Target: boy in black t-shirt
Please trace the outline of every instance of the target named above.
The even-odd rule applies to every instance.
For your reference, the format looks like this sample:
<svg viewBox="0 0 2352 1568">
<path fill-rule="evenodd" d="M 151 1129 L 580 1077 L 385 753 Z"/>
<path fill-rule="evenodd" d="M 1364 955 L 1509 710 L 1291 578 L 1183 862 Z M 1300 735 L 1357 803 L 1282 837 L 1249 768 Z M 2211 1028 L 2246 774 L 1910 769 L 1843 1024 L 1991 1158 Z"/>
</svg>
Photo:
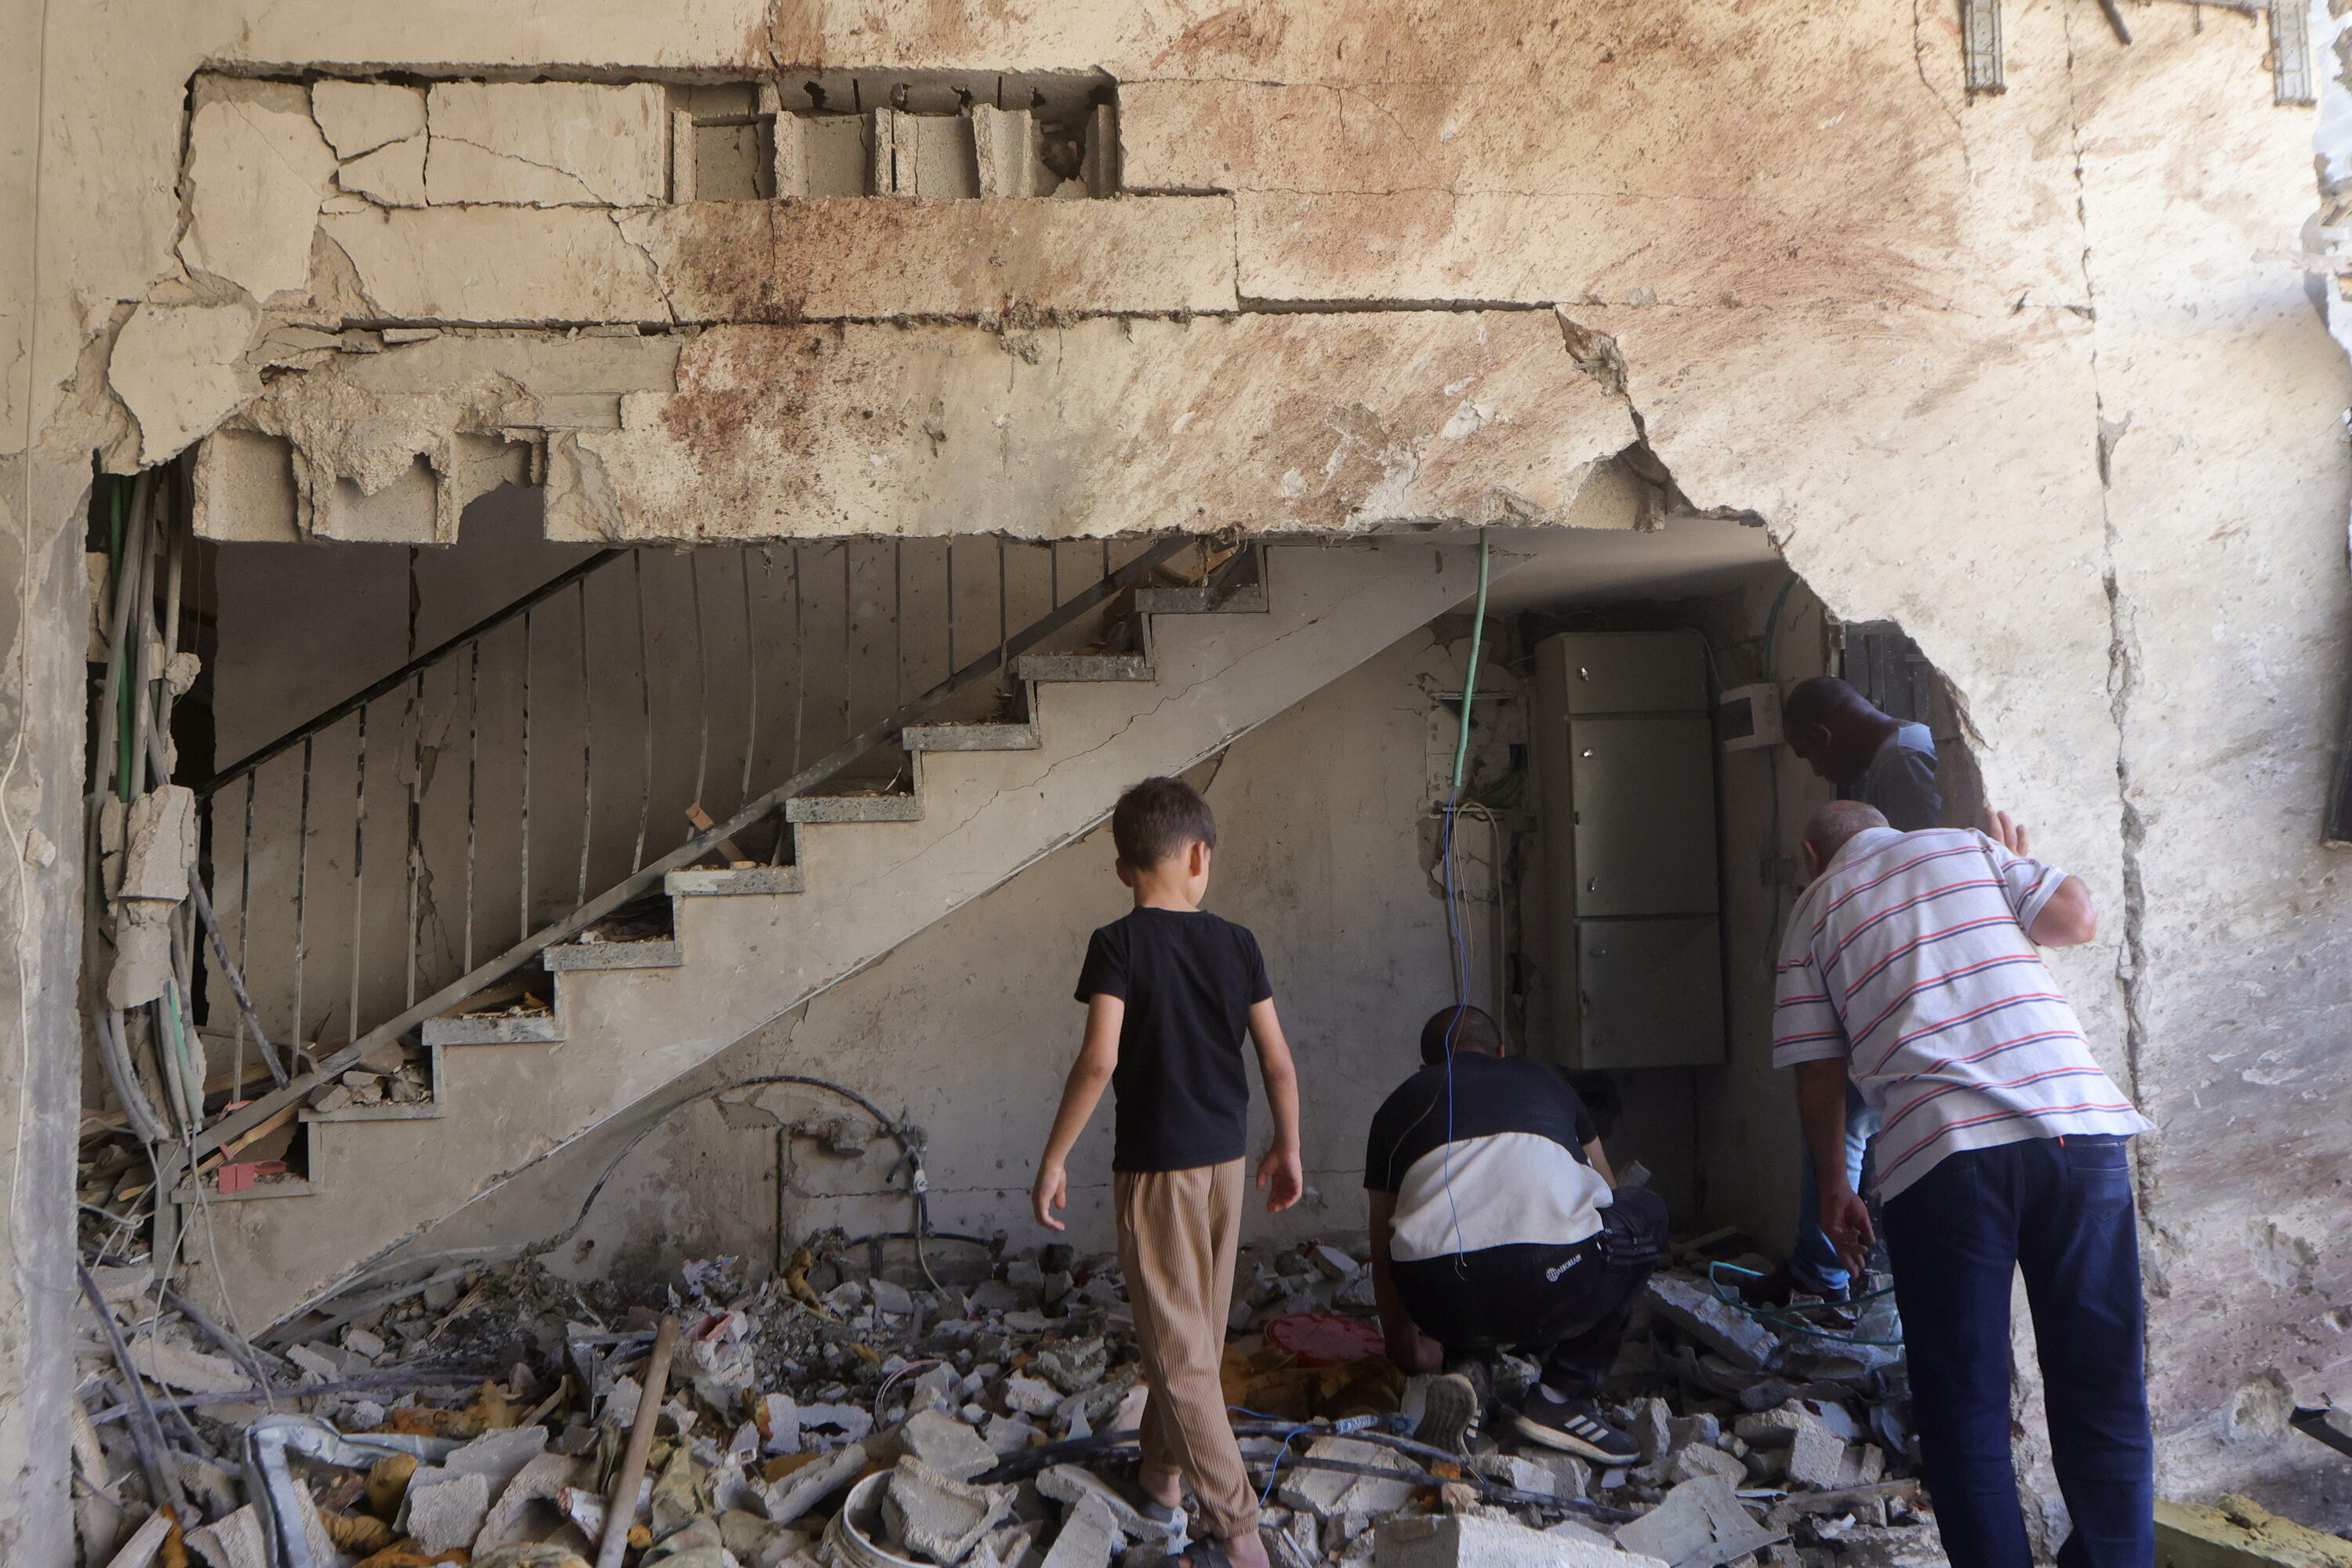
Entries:
<svg viewBox="0 0 2352 1568">
<path fill-rule="evenodd" d="M 1142 1419 L 1140 1485 L 1171 1522 L 1188 1479 L 1221 1552 L 1196 1548 L 1196 1562 L 1227 1556 L 1234 1568 L 1265 1568 L 1269 1559 L 1257 1533 L 1258 1510 L 1225 1410 L 1220 1373 L 1237 1252 L 1248 1096 L 1243 1035 L 1254 1039 L 1275 1125 L 1274 1143 L 1256 1171 L 1269 1213 L 1295 1205 L 1303 1190 L 1296 1077 L 1256 941 L 1247 930 L 1199 909 L 1217 835 L 1206 800 L 1181 780 L 1155 776 L 1124 793 L 1111 816 L 1120 879 L 1135 895 L 1132 912 L 1093 934 L 1076 994 L 1089 1008 L 1082 1049 L 1069 1077 L 1032 1193 L 1034 1217 L 1053 1230 L 1066 1228 L 1052 1211 L 1067 1204 L 1066 1158 L 1108 1084 L 1116 1087 L 1114 1181 L 1118 1237 L 1149 1395 Z"/>
</svg>

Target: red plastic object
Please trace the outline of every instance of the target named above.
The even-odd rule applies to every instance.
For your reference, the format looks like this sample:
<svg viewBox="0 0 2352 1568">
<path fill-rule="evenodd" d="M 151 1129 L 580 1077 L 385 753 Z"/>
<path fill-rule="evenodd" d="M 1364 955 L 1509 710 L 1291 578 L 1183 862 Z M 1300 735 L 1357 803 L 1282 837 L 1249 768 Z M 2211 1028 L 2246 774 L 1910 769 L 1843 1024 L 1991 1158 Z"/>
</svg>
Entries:
<svg viewBox="0 0 2352 1568">
<path fill-rule="evenodd" d="M 1382 1353 L 1385 1342 L 1377 1326 L 1366 1321 L 1324 1312 L 1297 1312 L 1269 1320 L 1263 1331 L 1267 1343 L 1294 1356 L 1300 1364 L 1311 1367 L 1339 1365 Z"/>
</svg>

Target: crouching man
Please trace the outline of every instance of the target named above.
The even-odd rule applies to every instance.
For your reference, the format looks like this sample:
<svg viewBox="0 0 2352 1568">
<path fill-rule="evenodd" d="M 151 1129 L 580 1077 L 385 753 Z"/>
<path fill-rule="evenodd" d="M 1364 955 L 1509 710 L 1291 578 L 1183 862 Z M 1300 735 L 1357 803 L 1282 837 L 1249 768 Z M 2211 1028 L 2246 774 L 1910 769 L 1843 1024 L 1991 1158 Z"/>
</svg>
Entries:
<svg viewBox="0 0 2352 1568">
<path fill-rule="evenodd" d="M 1524 1350 L 1541 1363 L 1541 1379 L 1506 1417 L 1519 1436 L 1608 1465 L 1639 1458 L 1639 1442 L 1602 1419 L 1596 1397 L 1615 1358 L 1634 1302 L 1666 1247 L 1668 1226 L 1664 1201 L 1643 1188 L 1612 1191 L 1613 1177 L 1588 1114 L 1574 1092 L 1544 1064 L 1504 1055 L 1500 1035 L 1489 1015 L 1470 1006 L 1442 1009 L 1422 1031 L 1423 1068 L 1387 1099 L 1370 1125 L 1365 1166 L 1374 1277 L 1380 1314 L 1391 1357 L 1407 1372 L 1444 1372 L 1430 1385 L 1420 1438 L 1459 1453 L 1490 1402 L 1492 1354 L 1502 1348 Z"/>
</svg>

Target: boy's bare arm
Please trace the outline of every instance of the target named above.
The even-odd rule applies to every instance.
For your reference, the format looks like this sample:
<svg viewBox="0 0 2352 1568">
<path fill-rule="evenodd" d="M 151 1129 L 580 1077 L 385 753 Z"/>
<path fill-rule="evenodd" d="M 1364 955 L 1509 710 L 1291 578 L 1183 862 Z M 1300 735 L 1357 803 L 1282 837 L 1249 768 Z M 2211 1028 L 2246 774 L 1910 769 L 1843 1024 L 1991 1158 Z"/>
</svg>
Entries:
<svg viewBox="0 0 2352 1568">
<path fill-rule="evenodd" d="M 1252 1005 L 1248 1025 L 1255 1045 L 1275 1130 L 1274 1144 L 1260 1163 L 1256 1186 L 1268 1193 L 1267 1212 L 1278 1212 L 1294 1205 L 1303 1194 L 1297 1086 L 1295 1064 L 1281 1028 L 1273 1001 L 1269 998 Z"/>
<path fill-rule="evenodd" d="M 1068 1078 L 1032 1192 L 1033 1213 L 1041 1225 L 1059 1232 L 1066 1227 L 1051 1211 L 1067 1205 L 1066 1159 L 1111 1079 L 1117 1065 L 1125 1000 L 1098 993 L 1089 1000 L 1084 1042 Z"/>
</svg>

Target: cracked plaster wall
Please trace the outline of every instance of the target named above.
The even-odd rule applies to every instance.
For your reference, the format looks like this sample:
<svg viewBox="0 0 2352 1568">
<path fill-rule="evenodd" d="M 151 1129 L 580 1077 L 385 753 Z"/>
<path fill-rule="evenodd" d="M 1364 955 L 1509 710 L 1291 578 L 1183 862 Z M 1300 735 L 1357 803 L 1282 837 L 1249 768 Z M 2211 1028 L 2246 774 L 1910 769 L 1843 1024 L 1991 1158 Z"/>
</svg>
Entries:
<svg viewBox="0 0 2352 1568">
<path fill-rule="evenodd" d="M 2163 1131 L 2144 1151 L 2161 1455 L 2168 1489 L 2252 1483 L 2276 1496 L 2316 1485 L 2321 1465 L 2279 1428 L 2282 1387 L 2296 1399 L 2343 1392 L 2351 1299 L 2338 1222 L 2347 1162 L 2339 865 L 2315 847 L 2346 638 L 2342 360 L 2309 310 L 2298 234 L 2312 207 L 2308 114 L 2272 108 L 2258 22 L 2181 5 L 2131 5 L 2134 46 L 2115 43 L 2090 0 L 2005 1 L 2009 92 L 1967 101 L 1952 5 L 1333 7 L 1174 4 L 970 9 L 699 1 L 658 16 L 622 6 L 562 16 L 223 4 L 52 13 L 26 10 L 5 66 L 1 442 L 19 582 L 47 580 L 89 452 L 149 460 L 229 416 L 263 381 L 374 353 L 486 308 L 467 292 L 527 279 L 593 316 L 496 320 L 645 321 L 698 349 L 715 374 L 735 342 L 890 344 L 895 400 L 810 402 L 825 429 L 814 463 L 778 462 L 755 436 L 716 447 L 714 472 L 740 487 L 722 525 L 1033 527 L 1036 507 L 1073 532 L 1180 525 L 1358 526 L 1399 515 L 1538 520 L 1635 414 L 1684 489 L 1700 505 L 1752 510 L 1832 609 L 1898 619 L 1954 682 L 1980 742 L 1987 791 L 2039 826 L 2053 857 L 2086 875 L 2107 914 L 2108 938 L 2061 976 Z M 323 205 L 359 199 L 320 193 L 341 163 L 276 84 L 195 93 L 203 65 L 347 75 L 401 66 L 438 78 L 558 65 L 614 80 L 811 66 L 1105 71 L 1119 82 L 1129 190 L 1216 191 L 1088 205 L 1099 227 L 1041 247 L 1094 259 L 1168 211 L 1231 236 L 1231 268 L 1092 266 L 984 231 L 991 203 L 837 214 L 657 208 L 635 238 L 588 207 L 497 207 L 480 277 L 417 273 L 454 317 L 384 321 L 347 249 L 308 238 Z M 1042 492 L 1007 452 L 961 437 L 940 465 L 926 422 L 1031 415 L 927 368 L 994 342 L 1034 346 L 1045 407 L 1090 433 L 1235 419 L 1223 451 L 1136 446 L 1161 484 L 1106 462 Z M 585 389 L 614 400 L 611 424 L 492 426 L 513 412 L 468 403 L 456 424 L 473 435 L 585 428 L 650 466 L 646 485 L 586 510 L 657 536 L 711 532 L 680 525 L 684 472 L 660 447 L 722 382 Z M 54 1563 L 62 1477 L 57 1405 L 22 1397 L 0 1412 L 0 1466 L 29 1454 L 17 1484 L 0 1487 L 11 1562 Z M 807 280 L 840 255 L 907 268 L 907 300 L 951 303 L 898 320 L 798 325 Z M 1595 395 L 1564 339 L 1545 359 L 1495 348 L 1541 315 L 1452 313 L 1454 306 L 1563 305 L 1576 323 L 1608 333 L 1631 407 Z M 13 752 L 45 800 L 77 790 L 70 725 L 19 715 Z M 681 253 L 748 221 L 747 280 L 661 268 L 664 224 L 693 226 Z M 1362 447 L 1360 408 L 1397 457 L 1349 470 L 1250 460 L 1321 431 L 1328 461 Z M 1496 322 L 1475 371 L 1508 382 L 1508 403 L 1482 404 L 1445 353 L 1419 346 Z M 196 119 L 222 128 L 221 216 L 179 178 Z M 42 1363 L 43 1331 L 0 1301 L 0 1342 L 19 1375 Z M 71 617 L 19 617 L 14 656 L 38 668 Z M 37 1205 L 12 1203 L 15 1258 L 37 1258 Z M 69 994 L 70 956 L 39 946 L 46 996 Z M 439 216 L 442 208 L 326 215 L 352 226 Z M 229 358 L 236 312 L 257 312 L 257 337 Z M 1312 394 L 1230 409 L 1294 381 Z"/>
</svg>

